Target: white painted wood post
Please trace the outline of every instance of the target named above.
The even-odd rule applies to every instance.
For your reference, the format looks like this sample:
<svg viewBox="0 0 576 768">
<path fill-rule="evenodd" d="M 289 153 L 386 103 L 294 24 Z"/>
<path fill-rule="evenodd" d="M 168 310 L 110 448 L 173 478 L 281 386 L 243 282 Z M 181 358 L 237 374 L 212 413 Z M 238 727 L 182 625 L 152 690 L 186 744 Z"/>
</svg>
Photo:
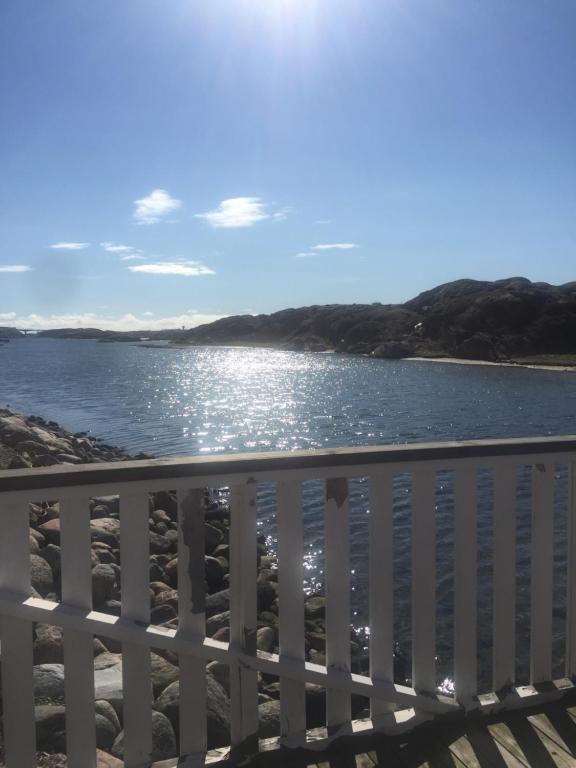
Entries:
<svg viewBox="0 0 576 768">
<path fill-rule="evenodd" d="M 205 636 L 205 530 L 204 489 L 192 489 L 178 494 L 178 596 L 179 616 L 178 637 L 191 637 L 202 640 Z M 182 757 L 186 756 L 185 766 L 204 765 L 204 756 L 207 749 L 206 690 L 206 665 L 204 659 L 181 653 L 179 657 L 180 681 L 179 687 L 180 753 Z"/>
<path fill-rule="evenodd" d="M 141 624 L 143 628 L 150 622 L 149 567 L 150 540 L 149 531 L 149 494 L 142 490 L 120 495 L 121 592 L 121 617 Z M 124 741 L 124 764 L 126 768 L 139 768 L 150 764 L 152 750 L 152 699 L 150 650 L 146 646 L 125 642 L 122 645 L 123 711 Z"/>
<path fill-rule="evenodd" d="M 434 693 L 436 688 L 435 647 L 436 595 L 436 530 L 435 511 L 436 489 L 436 472 L 424 466 L 416 468 L 413 475 L 412 502 L 412 685 L 419 692 Z"/>
<path fill-rule="evenodd" d="M 503 691 L 513 684 L 515 679 L 515 620 L 516 598 L 516 467 L 508 464 L 498 464 L 495 468 L 494 478 L 495 484 L 493 556 L 493 690 L 497 693 Z"/>
<path fill-rule="evenodd" d="M 371 678 L 394 683 L 394 660 L 393 656 L 394 638 L 393 594 L 393 475 L 389 472 L 383 471 L 370 477 L 369 552 L 369 618 L 370 634 L 369 641 L 370 663 L 370 674 Z M 395 706 L 383 700 L 371 699 L 371 716 L 373 720 L 394 710 Z"/>
<path fill-rule="evenodd" d="M 94 697 L 93 636 L 86 632 L 66 629 L 63 634 L 65 686 L 67 763 L 70 768 L 93 768 L 96 764 L 96 743 Z M 60 524 L 62 604 L 84 609 L 88 614 L 92 607 L 90 511 L 88 497 L 79 493 L 62 495 L 60 499 Z"/>
<path fill-rule="evenodd" d="M 550 681 L 552 676 L 552 606 L 553 584 L 553 533 L 554 511 L 554 465 L 550 463 L 533 465 L 532 473 L 531 590 L 531 683 L 535 684 Z"/>
<path fill-rule="evenodd" d="M 250 481 L 245 485 L 231 488 L 230 557 L 230 642 L 232 652 L 241 653 L 251 656 L 256 656 L 257 616 L 257 513 L 256 496 L 257 486 L 255 481 Z M 231 691 L 231 741 L 233 750 L 240 755 L 250 755 L 258 752 L 258 673 L 247 668 L 240 662 L 231 658 L 230 669 Z"/>
<path fill-rule="evenodd" d="M 576 674 L 576 461 L 572 460 L 568 464 L 568 506 L 567 510 L 568 522 L 567 582 L 567 605 L 566 628 L 566 655 L 565 674 L 569 679 Z"/>
<path fill-rule="evenodd" d="M 27 621 L 0 615 L 0 644 L 2 679 L 3 725 L 6 768 L 36 768 L 36 746 L 33 669 L 33 645 L 32 624 Z M 29 509 L 27 501 L 21 496 L 11 497 L 4 495 L 0 500 L 0 589 L 26 600 L 31 591 L 30 580 Z"/>
<path fill-rule="evenodd" d="M 279 642 L 280 660 L 287 659 L 298 662 L 304 667 L 305 658 L 304 607 L 303 580 L 303 530 L 301 484 L 296 481 L 280 481 L 277 487 L 277 512 L 279 588 Z M 303 681 L 280 677 L 280 726 L 282 742 L 287 746 L 295 747 L 304 744 L 306 739 L 306 708 L 305 685 Z"/>
<path fill-rule="evenodd" d="M 454 653 L 455 691 L 457 700 L 464 706 L 470 705 L 472 699 L 477 693 L 477 509 L 477 471 L 475 466 L 468 464 L 456 470 L 455 481 L 455 519 L 454 628 Z"/>
<path fill-rule="evenodd" d="M 331 670 L 350 672 L 351 662 L 350 641 L 351 637 L 350 590 L 349 497 L 348 481 L 344 478 L 326 480 L 325 533 L 325 584 L 326 606 L 326 661 L 329 679 Z M 327 725 L 329 732 L 339 730 L 351 721 L 351 701 L 349 692 L 334 690 L 328 687 L 326 694 Z"/>
</svg>

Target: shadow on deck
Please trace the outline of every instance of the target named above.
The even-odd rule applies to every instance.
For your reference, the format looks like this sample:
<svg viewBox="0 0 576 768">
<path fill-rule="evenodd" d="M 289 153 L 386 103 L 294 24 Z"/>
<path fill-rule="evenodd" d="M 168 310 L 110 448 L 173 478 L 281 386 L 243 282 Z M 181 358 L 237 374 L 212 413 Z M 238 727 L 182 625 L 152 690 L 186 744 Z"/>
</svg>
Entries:
<svg viewBox="0 0 576 768">
<path fill-rule="evenodd" d="M 376 736 L 344 738 L 334 743 L 323 753 L 310 754 L 279 752 L 260 755 L 252 761 L 249 768 L 306 768 L 455 768 L 576 768 L 576 696 L 572 694 L 560 702 L 524 710 L 487 717 L 472 716 L 460 721 L 427 723 L 416 728 L 411 734 L 401 737 Z"/>
</svg>

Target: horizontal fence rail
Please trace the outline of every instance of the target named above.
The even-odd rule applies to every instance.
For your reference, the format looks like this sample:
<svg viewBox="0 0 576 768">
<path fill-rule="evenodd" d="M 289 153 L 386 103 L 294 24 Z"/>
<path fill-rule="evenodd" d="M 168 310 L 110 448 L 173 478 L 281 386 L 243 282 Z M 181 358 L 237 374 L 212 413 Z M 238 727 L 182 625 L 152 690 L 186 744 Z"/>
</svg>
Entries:
<svg viewBox="0 0 576 768">
<path fill-rule="evenodd" d="M 150 650 L 161 649 L 179 657 L 179 753 L 191 767 L 208 761 L 206 662 L 219 661 L 229 668 L 231 755 L 243 758 L 259 751 L 259 677 L 265 675 L 279 679 L 279 744 L 290 748 L 325 744 L 306 727 L 306 684 L 314 684 L 326 690 L 325 740 L 372 727 L 395 732 L 443 714 L 519 706 L 571 689 L 576 667 L 576 436 L 396 446 L 127 462 L 0 472 L 0 625 L 2 748 L 7 768 L 36 767 L 33 626 L 38 623 L 62 627 L 64 640 L 66 743 L 69 768 L 94 768 L 96 761 L 93 637 L 111 640 L 122 652 L 122 719 L 125 767 L 143 768 L 152 764 L 152 678 Z M 168 490 L 177 493 L 178 563 L 178 624 L 171 627 L 151 625 L 149 583 L 149 493 Z M 206 636 L 204 488 L 230 487 L 230 629 L 227 642 Z M 303 583 L 304 533 L 303 483 L 321 480 L 324 490 L 326 663 L 307 661 Z M 350 481 L 366 477 L 370 495 L 367 551 L 368 579 L 369 669 L 354 672 L 351 657 Z M 119 495 L 121 610 L 115 615 L 92 609 L 90 497 Z M 447 693 L 438 687 L 437 648 L 437 530 L 439 477 L 447 472 L 453 492 L 453 599 L 451 641 L 454 688 Z M 401 683 L 394 678 L 395 588 L 394 575 L 395 483 L 400 476 L 407 478 L 411 520 L 411 671 Z M 258 488 L 272 482 L 276 499 L 278 588 L 278 647 L 275 653 L 257 650 L 258 608 Z M 31 595 L 29 506 L 44 499 L 60 503 L 61 603 Z M 491 473 L 491 670 L 478 667 L 478 604 L 480 473 Z M 529 680 L 517 680 L 518 473 L 526 475 L 530 521 L 529 576 Z M 558 565 L 555 559 L 555 502 L 560 474 L 567 484 L 564 575 L 565 619 L 562 638 L 563 677 L 555 681 L 553 591 Z M 368 710 L 363 722 L 352 721 L 352 696 L 366 697 Z M 478 681 L 483 677 L 492 680 L 486 690 Z"/>
</svg>

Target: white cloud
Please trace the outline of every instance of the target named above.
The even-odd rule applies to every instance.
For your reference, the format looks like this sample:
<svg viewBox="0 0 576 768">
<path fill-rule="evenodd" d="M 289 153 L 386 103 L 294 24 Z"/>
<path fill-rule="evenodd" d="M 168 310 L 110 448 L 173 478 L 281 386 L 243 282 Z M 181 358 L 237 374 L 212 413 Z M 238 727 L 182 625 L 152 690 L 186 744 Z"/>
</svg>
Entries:
<svg viewBox="0 0 576 768">
<path fill-rule="evenodd" d="M 226 316 L 218 314 L 208 314 L 187 312 L 177 315 L 159 317 L 154 319 L 130 313 L 121 316 L 99 315 L 95 313 L 67 314 L 58 315 L 54 314 L 48 315 L 31 314 L 17 317 L 15 313 L 10 313 L 10 319 L 16 327 L 22 327 L 34 330 L 47 330 L 57 328 L 96 328 L 113 331 L 132 331 L 174 329 L 183 327 L 190 328 L 217 320 Z"/>
<path fill-rule="evenodd" d="M 123 261 L 140 260 L 145 259 L 145 257 L 139 253 L 132 253 L 120 257 L 120 260 Z"/>
<path fill-rule="evenodd" d="M 168 262 L 152 263 L 127 267 L 130 271 L 134 272 L 161 275 L 176 275 L 189 277 L 193 276 L 212 275 L 216 273 L 213 270 L 199 263 L 190 261 L 185 261 L 181 262 Z"/>
<path fill-rule="evenodd" d="M 313 257 L 317 256 L 317 254 L 313 252 L 300 252 L 296 254 L 296 258 L 306 258 Z"/>
<path fill-rule="evenodd" d="M 49 246 L 51 249 L 64 250 L 73 250 L 71 251 L 83 250 L 89 247 L 90 245 L 89 243 L 81 242 L 72 242 L 65 241 L 52 244 Z"/>
<path fill-rule="evenodd" d="M 148 195 L 133 202 L 135 205 L 134 217 L 137 223 L 143 225 L 149 225 L 157 223 L 164 219 L 168 215 L 181 208 L 181 201 L 171 197 L 167 191 L 162 189 L 155 189 Z"/>
<path fill-rule="evenodd" d="M 287 208 L 272 215 L 267 211 L 268 205 L 259 198 L 255 197 L 240 197 L 223 200 L 216 209 L 203 213 L 195 214 L 195 218 L 203 219 L 215 228 L 230 228 L 249 227 L 261 221 L 271 218 L 285 218 L 288 212 Z"/>
<path fill-rule="evenodd" d="M 347 250 L 361 247 L 357 244 L 353 243 L 330 243 L 328 244 L 320 244 L 313 246 L 313 250 L 319 251 L 336 250 Z"/>
<path fill-rule="evenodd" d="M 116 244 L 112 242 L 101 242 L 100 244 L 103 249 L 108 252 L 113 253 L 127 253 L 132 251 L 135 249 L 131 246 L 119 244 Z"/>
<path fill-rule="evenodd" d="M 150 311 L 147 311 L 143 313 L 144 318 L 145 317 L 153 317 L 155 313 Z"/>
<path fill-rule="evenodd" d="M 12 320 L 16 318 L 16 313 L 14 312 L 10 312 L 6 313 L 0 313 L 0 321 L 8 321 Z"/>
<path fill-rule="evenodd" d="M 5 273 L 22 273 L 32 271 L 32 267 L 25 265 L 7 265 L 3 266 L 0 266 L 0 272 Z"/>
</svg>

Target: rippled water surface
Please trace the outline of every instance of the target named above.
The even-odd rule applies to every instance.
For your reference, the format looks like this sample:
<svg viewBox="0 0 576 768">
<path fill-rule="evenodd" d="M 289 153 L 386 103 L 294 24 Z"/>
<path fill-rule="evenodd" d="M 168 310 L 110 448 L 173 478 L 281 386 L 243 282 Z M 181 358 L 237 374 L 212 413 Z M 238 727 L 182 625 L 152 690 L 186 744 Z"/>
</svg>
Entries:
<svg viewBox="0 0 576 768">
<path fill-rule="evenodd" d="M 27 338 L 0 345 L 0 405 L 58 421 L 72 431 L 86 430 L 132 452 L 145 451 L 160 456 L 209 454 L 478 438 L 576 434 L 576 374 L 503 368 L 379 360 L 335 355 L 229 348 L 149 349 L 131 345 Z M 452 477 L 449 472 L 439 475 L 437 492 L 438 648 L 440 657 L 451 654 L 451 631 L 453 531 Z M 395 622 L 397 639 L 405 645 L 410 631 L 411 532 L 410 483 L 400 476 L 395 480 L 394 531 Z M 368 483 L 360 478 L 352 484 L 351 515 L 352 622 L 361 625 L 366 622 L 367 534 L 369 502 Z M 492 475 L 489 471 L 480 475 L 479 536 L 479 607 L 481 619 L 481 654 L 489 654 L 491 586 Z M 321 585 L 323 574 L 323 495 L 318 483 L 310 482 L 304 488 L 308 588 Z M 557 466 L 558 483 L 555 526 L 555 631 L 560 665 L 565 593 L 566 471 Z M 520 475 L 518 489 L 518 627 L 520 636 L 526 635 L 529 588 L 528 570 L 530 537 L 528 479 Z M 275 490 L 270 486 L 259 493 L 261 525 L 274 540 Z M 523 645 L 519 658 L 519 672 L 526 670 L 526 649 Z"/>
</svg>

